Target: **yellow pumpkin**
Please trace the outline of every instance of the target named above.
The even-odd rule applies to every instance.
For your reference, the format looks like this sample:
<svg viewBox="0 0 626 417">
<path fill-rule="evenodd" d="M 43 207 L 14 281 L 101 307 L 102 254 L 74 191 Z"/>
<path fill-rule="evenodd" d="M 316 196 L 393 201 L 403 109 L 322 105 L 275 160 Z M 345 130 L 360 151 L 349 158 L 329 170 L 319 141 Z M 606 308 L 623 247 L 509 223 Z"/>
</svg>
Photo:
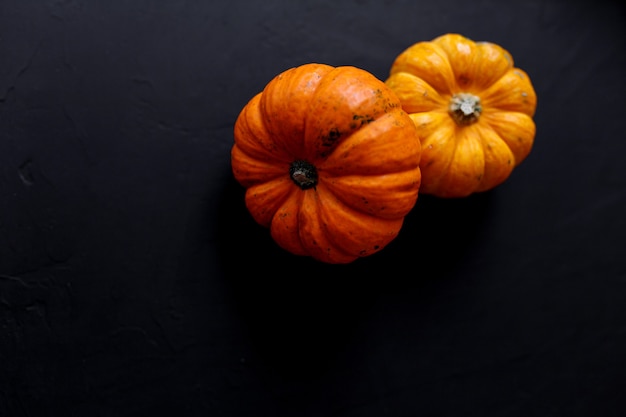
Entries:
<svg viewBox="0 0 626 417">
<path fill-rule="evenodd" d="M 506 180 L 514 169 L 528 156 L 533 145 L 536 129 L 533 119 L 537 102 L 536 93 L 526 72 L 516 67 L 510 54 L 500 46 L 493 43 L 473 41 L 459 34 L 449 33 L 429 41 L 418 42 L 399 54 L 391 66 L 390 75 L 385 82 L 399 98 L 403 108 L 410 116 L 418 129 L 422 146 L 421 162 L 422 180 L 420 193 L 444 197 L 462 197 L 494 188 Z"/>
</svg>

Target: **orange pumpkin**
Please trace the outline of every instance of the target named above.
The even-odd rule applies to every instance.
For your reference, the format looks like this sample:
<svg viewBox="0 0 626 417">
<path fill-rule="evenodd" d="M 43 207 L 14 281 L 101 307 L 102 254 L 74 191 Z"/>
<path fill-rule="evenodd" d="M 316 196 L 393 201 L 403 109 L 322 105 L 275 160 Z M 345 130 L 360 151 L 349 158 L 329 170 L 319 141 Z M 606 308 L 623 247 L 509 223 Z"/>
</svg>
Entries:
<svg viewBox="0 0 626 417">
<path fill-rule="evenodd" d="M 268 83 L 262 92 L 253 97 L 240 112 L 234 127 L 235 142 L 231 152 L 232 171 L 237 181 L 246 188 L 245 203 L 253 218 L 260 224 L 270 228 L 271 236 L 284 249 L 294 254 L 309 256 L 326 263 L 348 263 L 381 250 L 399 234 L 405 216 L 416 204 L 421 176 L 419 166 L 421 147 L 415 126 L 394 95 L 383 82 L 364 70 L 349 66 L 337 67 L 312 63 L 286 70 Z"/>
<path fill-rule="evenodd" d="M 444 197 L 463 197 L 473 193 L 492 189 L 506 180 L 514 169 L 527 157 L 533 145 L 536 129 L 533 119 L 537 98 L 529 77 L 523 70 L 515 67 L 511 55 L 501 47 L 492 43 L 472 41 L 458 34 L 446 34 L 431 41 L 418 42 L 401 53 L 392 64 L 389 77 L 385 82 L 398 96 L 405 111 L 410 115 L 418 129 L 422 145 L 421 167 L 423 176 L 420 193 Z"/>
</svg>

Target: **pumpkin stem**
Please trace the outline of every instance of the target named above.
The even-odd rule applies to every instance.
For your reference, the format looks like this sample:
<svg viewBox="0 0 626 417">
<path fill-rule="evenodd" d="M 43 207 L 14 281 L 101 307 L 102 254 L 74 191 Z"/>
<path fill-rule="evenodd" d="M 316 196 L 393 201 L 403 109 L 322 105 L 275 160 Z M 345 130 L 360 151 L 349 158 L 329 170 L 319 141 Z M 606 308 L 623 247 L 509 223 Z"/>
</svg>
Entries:
<svg viewBox="0 0 626 417">
<path fill-rule="evenodd" d="M 480 103 L 480 99 L 478 97 L 468 93 L 459 93 L 452 96 L 449 108 L 449 113 L 458 125 L 467 125 L 477 122 L 482 111 L 482 107 Z"/>
<path fill-rule="evenodd" d="M 297 160 L 291 163 L 289 171 L 291 179 L 303 190 L 313 188 L 317 185 L 318 179 L 318 175 L 315 166 L 308 162 L 303 160 Z"/>
</svg>

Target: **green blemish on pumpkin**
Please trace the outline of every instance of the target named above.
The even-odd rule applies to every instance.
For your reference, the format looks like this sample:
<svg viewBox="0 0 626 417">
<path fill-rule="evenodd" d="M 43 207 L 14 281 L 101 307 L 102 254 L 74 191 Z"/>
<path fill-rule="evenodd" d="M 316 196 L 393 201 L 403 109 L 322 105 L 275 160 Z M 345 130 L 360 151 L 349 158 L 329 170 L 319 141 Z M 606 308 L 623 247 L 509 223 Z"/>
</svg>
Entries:
<svg viewBox="0 0 626 417">
<path fill-rule="evenodd" d="M 353 115 L 353 120 L 359 122 L 361 126 L 369 123 L 374 121 L 374 118 L 370 115 L 355 115 L 357 114 Z"/>
</svg>

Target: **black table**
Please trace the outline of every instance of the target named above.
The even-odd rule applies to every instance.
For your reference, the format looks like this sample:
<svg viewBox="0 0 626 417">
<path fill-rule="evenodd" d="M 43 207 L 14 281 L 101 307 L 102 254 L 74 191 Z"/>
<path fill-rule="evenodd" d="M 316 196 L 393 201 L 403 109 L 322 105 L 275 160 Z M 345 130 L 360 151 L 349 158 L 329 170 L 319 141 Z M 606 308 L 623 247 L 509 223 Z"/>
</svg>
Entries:
<svg viewBox="0 0 626 417">
<path fill-rule="evenodd" d="M 0 416 L 266 416 L 270 417 L 443 416 L 626 416 L 626 263 L 625 8 L 616 1 L 314 1 L 42 1 L 4 0 L 0 7 Z M 288 68 L 310 62 L 358 66 L 385 80 L 393 58 L 410 44 L 451 32 L 500 44 L 531 77 L 538 96 L 536 141 L 531 154 L 504 184 L 489 192 L 449 201 L 421 195 L 397 239 L 379 253 L 347 265 L 329 265 L 290 255 L 276 246 L 266 230 L 253 222 L 243 203 L 244 189 L 234 180 L 229 166 L 233 124 L 242 106 L 274 76 Z"/>
</svg>

